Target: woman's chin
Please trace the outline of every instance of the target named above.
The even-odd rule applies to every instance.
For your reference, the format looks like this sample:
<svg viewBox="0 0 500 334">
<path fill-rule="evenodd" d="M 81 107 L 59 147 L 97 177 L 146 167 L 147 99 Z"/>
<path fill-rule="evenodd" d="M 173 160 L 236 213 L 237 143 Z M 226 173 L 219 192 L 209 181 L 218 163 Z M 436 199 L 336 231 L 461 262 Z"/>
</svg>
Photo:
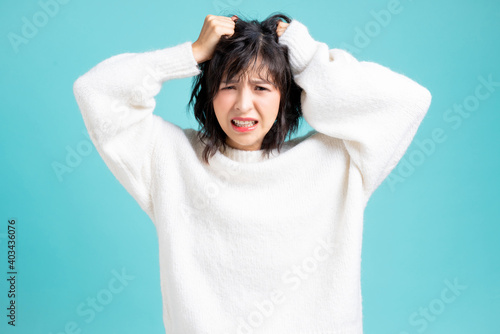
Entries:
<svg viewBox="0 0 500 334">
<path fill-rule="evenodd" d="M 231 148 L 241 150 L 251 151 L 256 150 L 260 150 L 261 145 L 260 143 L 262 142 L 250 141 L 239 141 L 229 140 L 231 141 L 226 141 L 226 144 L 230 146 Z"/>
</svg>

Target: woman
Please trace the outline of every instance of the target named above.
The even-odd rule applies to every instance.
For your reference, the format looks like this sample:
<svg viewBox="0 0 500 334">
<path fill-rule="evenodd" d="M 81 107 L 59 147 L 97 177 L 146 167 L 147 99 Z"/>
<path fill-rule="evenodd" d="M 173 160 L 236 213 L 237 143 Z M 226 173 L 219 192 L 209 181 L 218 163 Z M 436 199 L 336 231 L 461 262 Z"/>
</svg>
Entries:
<svg viewBox="0 0 500 334">
<path fill-rule="evenodd" d="M 103 61 L 75 82 L 74 92 L 91 138 L 108 167 L 154 222 L 158 234 L 163 316 L 166 333 L 362 333 L 362 314 L 360 268 L 364 209 L 371 195 L 396 165 L 406 151 L 430 105 L 431 93 L 413 80 L 375 63 L 359 61 L 344 50 L 331 48 L 313 39 L 304 25 L 283 15 L 274 15 L 261 22 L 207 15 L 198 40 L 151 52 L 121 54 Z M 154 114 L 155 99 L 164 81 L 197 75 L 190 100 L 201 130 L 183 129 Z M 296 130 L 301 116 L 314 128 L 304 136 L 284 141 L 285 136 Z"/>
<path fill-rule="evenodd" d="M 235 14 L 232 18 L 213 16 L 208 16 L 199 38 L 192 46 L 195 59 L 200 64 L 201 74 L 195 82 L 190 104 L 194 104 L 195 115 L 203 130 L 198 133 L 201 141 L 208 141 L 203 153 L 204 161 L 208 163 L 208 155 L 213 156 L 216 150 L 228 146 L 242 150 L 261 150 L 268 157 L 274 147 L 279 151 L 287 135 L 291 136 L 298 128 L 302 114 L 300 104 L 301 90 L 293 79 L 286 46 L 278 44 L 277 39 L 286 29 L 289 24 L 278 19 L 290 20 L 287 16 L 277 14 L 260 23 L 255 21 L 249 23 L 242 21 L 235 23 L 238 19 Z M 241 117 L 243 115 L 254 117 Z"/>
</svg>

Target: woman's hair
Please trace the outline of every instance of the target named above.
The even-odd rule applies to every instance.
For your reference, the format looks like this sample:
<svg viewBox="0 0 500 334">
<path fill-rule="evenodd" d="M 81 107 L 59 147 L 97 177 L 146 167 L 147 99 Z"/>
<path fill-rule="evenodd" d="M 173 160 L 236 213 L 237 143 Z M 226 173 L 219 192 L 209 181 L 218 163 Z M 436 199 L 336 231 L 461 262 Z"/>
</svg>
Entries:
<svg viewBox="0 0 500 334">
<path fill-rule="evenodd" d="M 213 100 L 219 89 L 220 84 L 223 79 L 229 79 L 254 67 L 258 57 L 261 61 L 261 65 L 256 69 L 259 74 L 262 68 L 276 85 L 281 95 L 278 114 L 275 122 L 263 139 L 261 147 L 263 154 L 268 154 L 275 148 L 279 151 L 286 138 L 298 130 L 302 112 L 300 98 L 302 90 L 294 81 L 289 60 L 288 47 L 278 43 L 278 37 L 276 30 L 279 20 L 283 19 L 289 24 L 292 20 L 287 16 L 279 13 L 269 17 L 261 22 L 256 20 L 246 21 L 239 18 L 235 23 L 235 30 L 232 36 L 223 35 L 216 46 L 211 59 L 199 64 L 201 72 L 195 79 L 192 85 L 192 92 L 188 107 L 193 104 L 194 114 L 200 126 L 198 137 L 205 145 L 203 152 L 203 160 L 208 164 L 208 160 L 222 146 L 226 148 L 226 134 L 221 127 L 214 112 Z"/>
</svg>

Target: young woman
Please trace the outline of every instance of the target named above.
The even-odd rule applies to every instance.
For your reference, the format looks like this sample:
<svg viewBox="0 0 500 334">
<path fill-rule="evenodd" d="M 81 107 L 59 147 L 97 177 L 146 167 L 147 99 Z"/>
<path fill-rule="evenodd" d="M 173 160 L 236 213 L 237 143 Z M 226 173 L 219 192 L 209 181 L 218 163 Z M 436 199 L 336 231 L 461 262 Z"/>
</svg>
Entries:
<svg viewBox="0 0 500 334">
<path fill-rule="evenodd" d="M 323 333 L 362 333 L 362 304 L 360 278 L 363 214 L 369 197 L 394 168 L 409 146 L 430 105 L 431 95 L 428 90 L 409 78 L 373 62 L 359 61 L 343 49 L 329 49 L 326 44 L 314 40 L 302 23 L 278 13 L 261 22 L 211 15 L 206 16 L 198 40 L 150 52 L 121 54 L 107 59 L 76 80 L 74 92 L 92 141 L 108 167 L 153 221 L 158 234 L 163 316 L 166 333 Z M 154 114 L 155 98 L 166 80 L 196 76 L 191 99 L 201 130 L 183 129 Z M 295 131 L 302 115 L 314 130 L 301 137 L 285 140 L 286 135 Z"/>
</svg>

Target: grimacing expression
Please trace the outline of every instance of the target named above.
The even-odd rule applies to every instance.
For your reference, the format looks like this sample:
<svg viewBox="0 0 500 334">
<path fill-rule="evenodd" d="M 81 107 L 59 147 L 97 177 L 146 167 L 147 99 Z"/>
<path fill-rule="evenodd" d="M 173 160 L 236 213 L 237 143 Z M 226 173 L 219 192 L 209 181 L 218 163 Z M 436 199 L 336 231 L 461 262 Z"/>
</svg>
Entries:
<svg viewBox="0 0 500 334">
<path fill-rule="evenodd" d="M 273 125 L 278 115 L 281 95 L 279 89 L 270 79 L 266 79 L 267 75 L 259 75 L 253 71 L 248 71 L 235 77 L 228 81 L 224 77 L 213 100 L 213 106 L 216 117 L 221 127 L 227 136 L 226 140 L 226 144 L 233 148 L 244 150 L 260 150 L 262 141 Z M 236 122 L 235 118 L 248 118 L 252 120 L 252 123 L 246 122 L 247 123 Z M 257 69 L 260 64 L 260 59 L 257 59 Z"/>
</svg>

